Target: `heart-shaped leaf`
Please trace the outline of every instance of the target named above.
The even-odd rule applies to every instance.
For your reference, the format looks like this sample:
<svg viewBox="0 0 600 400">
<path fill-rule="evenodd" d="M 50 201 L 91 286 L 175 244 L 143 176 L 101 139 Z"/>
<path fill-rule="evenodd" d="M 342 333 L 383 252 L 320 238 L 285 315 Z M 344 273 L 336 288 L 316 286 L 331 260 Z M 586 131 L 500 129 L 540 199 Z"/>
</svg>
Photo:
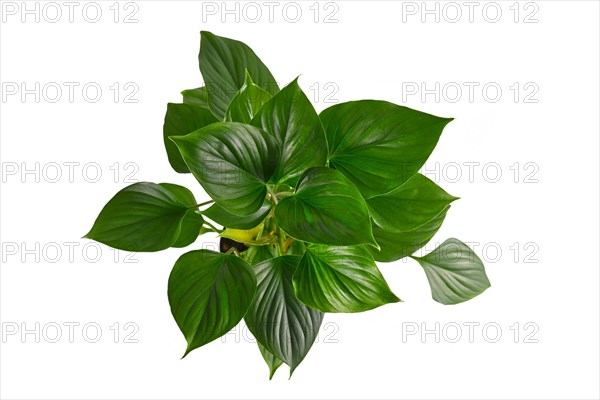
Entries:
<svg viewBox="0 0 600 400">
<path fill-rule="evenodd" d="M 195 105 L 209 110 L 208 97 L 208 93 L 205 87 L 200 87 L 193 89 L 188 89 L 181 92 L 183 99 L 182 98 L 183 103 L 188 104 Z"/>
<path fill-rule="evenodd" d="M 227 122 L 218 122 L 184 136 L 172 137 L 189 169 L 206 191 L 216 203 L 226 210 L 236 215 L 245 216 L 251 215 L 261 208 L 264 202 L 267 190 L 266 183 L 271 177 L 278 161 L 279 151 L 273 138 L 267 133 L 258 128 L 246 124 Z"/>
<path fill-rule="evenodd" d="M 232 100 L 226 111 L 225 117 L 225 121 L 236 122 L 249 123 L 258 111 L 272 96 L 267 92 L 255 84 L 253 82 L 248 72 L 246 75 L 246 80 L 244 84 Z"/>
<path fill-rule="evenodd" d="M 469 247 L 458 239 L 449 238 L 432 252 L 423 257 L 410 256 L 419 262 L 424 269 L 430 285 L 433 299 L 442 304 L 457 304 L 471 299 L 484 292 L 490 285 L 482 261 Z"/>
<path fill-rule="evenodd" d="M 309 100 L 299 87 L 296 79 L 280 91 L 270 100 L 264 104 L 250 124 L 260 127 L 272 135 L 278 143 L 281 150 L 281 156 L 279 165 L 272 179 L 273 183 L 279 183 L 298 176 L 303 171 L 314 166 L 325 166 L 327 158 L 327 143 L 319 117 Z"/>
<path fill-rule="evenodd" d="M 316 338 L 324 315 L 320 312 L 309 308 L 296 298 L 292 283 L 292 277 L 299 260 L 298 256 L 283 256 L 261 262 L 253 267 L 256 274 L 258 284 L 256 296 L 245 318 L 248 327 L 258 341 L 270 352 L 290 366 L 291 372 L 296 368 L 305 357 Z"/>
<path fill-rule="evenodd" d="M 435 147 L 443 129 L 452 119 L 438 117 L 383 101 L 365 100 L 337 104 L 323 111 L 320 115 L 325 131 L 329 147 L 329 166 L 340 171 L 353 182 L 366 199 L 390 192 L 404 183 L 420 169 Z"/>
<path fill-rule="evenodd" d="M 340 245 L 376 244 L 373 236 L 368 209 L 365 201 L 353 184 L 338 171 L 325 167 L 313 167 L 305 172 L 299 180 L 295 193 L 291 196 L 283 198 L 275 208 L 275 214 L 278 225 L 289 235 L 296 239 L 312 243 Z"/>
<path fill-rule="evenodd" d="M 372 248 L 368 248 L 376 261 L 385 262 L 392 262 L 407 257 L 427 244 L 440 228 L 450 207 L 449 205 L 436 216 L 425 224 L 406 232 L 391 232 L 377 226 L 373 225 L 373 233 L 376 240 L 380 247 L 379 251 Z"/>
<path fill-rule="evenodd" d="M 190 173 L 189 169 L 183 160 L 175 144 L 168 138 L 171 136 L 178 136 L 185 135 L 218 121 L 209 110 L 195 105 L 187 104 L 180 104 L 168 103 L 163 128 L 163 138 L 169 162 L 175 171 L 181 173 Z"/>
<path fill-rule="evenodd" d="M 416 228 L 431 220 L 457 198 L 450 195 L 428 178 L 423 175 L 417 173 L 399 188 L 387 194 L 370 198 L 367 202 L 371 216 L 378 226 L 390 232 L 405 232 Z"/>
<path fill-rule="evenodd" d="M 242 42 L 218 36 L 206 31 L 201 31 L 201 44 L 199 56 L 199 65 L 208 94 L 208 100 L 211 111 L 219 118 L 223 119 L 228 106 L 235 95 L 245 82 L 246 69 L 256 84 L 272 95 L 279 91 L 275 78 L 264 64 L 248 46 Z"/>
<path fill-rule="evenodd" d="M 193 195 L 188 189 L 177 185 L 140 182 L 129 186 L 118 192 L 104 207 L 97 218 L 92 228 L 85 237 L 105 244 L 114 248 L 128 251 L 149 252 L 162 250 L 172 246 L 177 242 L 181 232 L 183 221 L 191 207 L 197 204 Z M 202 223 L 199 220 L 198 232 Z"/>
<path fill-rule="evenodd" d="M 172 313 L 187 342 L 187 347 L 184 357 L 191 351 L 210 342 L 226 333 L 236 325 L 242 319 L 249 307 L 256 291 L 256 279 L 254 273 L 248 263 L 238 257 L 206 250 L 197 250 L 183 254 L 177 261 L 170 275 L 168 285 L 168 296 Z"/>
<path fill-rule="evenodd" d="M 293 283 L 296 295 L 303 303 L 312 308 L 324 312 L 335 312 L 352 313 L 370 310 L 385 304 L 401 301 L 392 292 L 376 265 L 370 253 L 362 246 L 340 247 L 334 246 L 310 245 L 307 249 L 298 266 L 293 278 Z"/>
<path fill-rule="evenodd" d="M 242 217 L 228 212 L 217 204 L 214 204 L 210 207 L 202 212 L 202 214 L 217 223 L 225 227 L 237 229 L 244 229 L 244 230 L 253 228 L 260 224 L 267 216 L 271 210 L 272 204 L 270 201 L 265 201 L 261 207 L 254 213 L 250 215 Z"/>
</svg>

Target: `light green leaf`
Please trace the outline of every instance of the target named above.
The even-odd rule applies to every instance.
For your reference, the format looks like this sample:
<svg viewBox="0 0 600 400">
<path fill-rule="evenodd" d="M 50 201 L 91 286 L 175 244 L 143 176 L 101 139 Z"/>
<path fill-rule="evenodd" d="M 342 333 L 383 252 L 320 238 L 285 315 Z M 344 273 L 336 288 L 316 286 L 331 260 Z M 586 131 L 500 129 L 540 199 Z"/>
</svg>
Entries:
<svg viewBox="0 0 600 400">
<path fill-rule="evenodd" d="M 293 283 L 296 295 L 303 303 L 312 308 L 324 312 L 337 312 L 350 313 L 367 311 L 388 303 L 392 303 L 401 301 L 392 292 L 376 265 L 370 253 L 362 246 L 340 247 L 334 246 L 310 245 L 304 254 L 293 277 Z"/>
<path fill-rule="evenodd" d="M 181 92 L 183 99 L 183 103 L 198 106 L 209 110 L 208 97 L 208 93 L 205 87 L 200 87 L 193 89 L 188 89 Z"/>
<path fill-rule="evenodd" d="M 329 147 L 329 166 L 340 171 L 353 182 L 366 199 L 390 192 L 404 183 L 420 169 L 435 147 L 443 129 L 452 119 L 438 117 L 383 101 L 363 100 L 337 104 L 323 111 L 320 115 L 325 131 Z"/>
<path fill-rule="evenodd" d="M 272 96 L 267 92 L 258 86 L 254 84 L 249 74 L 247 73 L 245 82 L 233 99 L 226 110 L 225 121 L 236 122 L 249 123 L 259 110 Z"/>
<path fill-rule="evenodd" d="M 163 250 L 174 245 L 180 236 L 183 221 L 190 207 L 196 204 L 193 194 L 187 189 L 178 185 L 141 182 L 129 186 L 118 192 L 103 208 L 90 231 L 85 237 L 105 244 L 114 248 L 128 251 L 147 252 Z"/>
<path fill-rule="evenodd" d="M 267 364 L 270 372 L 269 377 L 270 381 L 274 375 L 276 371 L 284 362 L 278 358 L 258 342 L 257 343 L 260 351 L 263 358 Z"/>
<path fill-rule="evenodd" d="M 367 202 L 371 216 L 378 226 L 390 232 L 405 232 L 416 228 L 431 220 L 457 198 L 450 195 L 428 178 L 423 175 L 417 173 L 399 188 L 387 194 L 370 198 Z"/>
<path fill-rule="evenodd" d="M 256 127 L 239 123 L 219 122 L 184 136 L 172 137 L 189 169 L 206 191 L 217 204 L 232 214 L 243 216 L 251 215 L 261 208 L 264 202 L 267 190 L 266 183 L 271 177 L 278 161 L 279 151 L 274 140 L 267 133 Z"/>
<path fill-rule="evenodd" d="M 258 284 L 256 295 L 252 304 L 245 317 L 246 324 L 257 340 L 261 344 L 270 352 L 290 366 L 292 373 L 305 357 L 316 338 L 323 316 L 321 312 L 308 308 L 295 297 L 292 282 L 292 277 L 299 260 L 298 256 L 283 256 L 264 261 L 254 266 Z"/>
<path fill-rule="evenodd" d="M 338 171 L 325 167 L 313 167 L 305 172 L 298 183 L 295 194 L 282 199 L 275 209 L 275 215 L 278 225 L 290 236 L 296 239 L 313 243 L 336 245 L 376 244 L 374 240 L 367 206 L 365 201 L 351 182 Z"/>
<path fill-rule="evenodd" d="M 235 95 L 245 82 L 246 69 L 256 84 L 272 95 L 279 91 L 275 78 L 264 64 L 252 50 L 242 42 L 218 36 L 206 31 L 201 31 L 201 44 L 199 56 L 199 64 L 208 94 L 208 100 L 210 108 L 215 115 L 223 119 L 228 106 Z"/>
<path fill-rule="evenodd" d="M 185 135 L 218 121 L 210 111 L 204 108 L 189 104 L 180 104 L 168 103 L 163 128 L 163 138 L 169 162 L 175 171 L 181 173 L 190 173 L 189 169 L 183 160 L 175 144 L 168 137 L 175 136 Z"/>
<path fill-rule="evenodd" d="M 433 299 L 442 304 L 457 304 L 471 299 L 482 293 L 491 285 L 486 275 L 484 265 L 478 256 L 465 244 L 457 239 L 449 238 L 432 252 L 423 257 L 410 256 L 419 262 L 424 269 L 430 285 Z"/>
<path fill-rule="evenodd" d="M 325 135 L 319 117 L 309 100 L 299 87 L 296 79 L 279 92 L 261 108 L 257 115 L 253 119 L 251 124 L 260 127 L 272 135 L 278 143 L 281 150 L 281 156 L 279 165 L 272 179 L 275 184 L 298 177 L 302 172 L 311 167 L 318 166 L 325 166 L 327 158 L 327 145 Z"/>
<path fill-rule="evenodd" d="M 245 230 L 254 228 L 262 222 L 268 215 L 271 209 L 272 205 L 270 201 L 265 201 L 261 207 L 254 213 L 248 216 L 241 217 L 228 212 L 217 204 L 214 204 L 210 207 L 202 212 L 203 215 L 224 227 Z"/>
<path fill-rule="evenodd" d="M 410 255 L 428 243 L 441 226 L 450 207 L 449 205 L 431 220 L 421 226 L 405 232 L 391 232 L 383 229 L 375 225 L 373 227 L 373 233 L 376 240 L 380 247 L 380 252 L 372 248 L 368 248 L 376 261 L 385 262 L 391 262 L 401 259 Z"/>
<path fill-rule="evenodd" d="M 242 319 L 249 307 L 256 291 L 256 278 L 250 266 L 242 259 L 234 256 L 206 250 L 196 250 L 184 254 L 177 261 L 170 275 L 168 285 L 168 295 L 171 311 L 188 344 L 184 357 L 191 351 L 208 343 L 227 333 Z"/>
</svg>

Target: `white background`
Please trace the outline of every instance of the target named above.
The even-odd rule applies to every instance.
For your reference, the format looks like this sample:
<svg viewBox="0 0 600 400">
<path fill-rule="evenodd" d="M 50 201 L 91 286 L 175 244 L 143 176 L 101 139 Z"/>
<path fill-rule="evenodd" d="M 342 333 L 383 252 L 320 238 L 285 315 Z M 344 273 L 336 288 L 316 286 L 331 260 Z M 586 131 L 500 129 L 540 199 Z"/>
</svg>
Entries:
<svg viewBox="0 0 600 400">
<path fill-rule="evenodd" d="M 239 3 L 239 22 L 229 15 L 208 15 L 200 2 L 135 1 L 133 6 L 117 5 L 121 12 L 115 24 L 113 1 L 99 3 L 103 13 L 98 23 L 87 22 L 82 15 L 83 1 L 75 10 L 73 23 L 68 21 L 68 8 L 59 2 L 63 19 L 51 24 L 55 11 L 21 22 L 21 2 L 17 14 L 4 13 L 0 39 L 2 83 L 25 83 L 29 89 L 55 82 L 63 87 L 63 98 L 52 104 L 51 84 L 36 104 L 35 95 L 5 95 L 1 102 L 2 224 L 0 395 L 4 398 L 469 398 L 599 398 L 599 355 L 598 162 L 599 140 L 599 3 L 591 1 L 498 2 L 484 10 L 485 1 L 476 6 L 471 23 L 465 3 L 438 3 L 439 23 L 433 13 L 421 21 L 422 2 L 335 2 L 333 6 L 320 3 L 316 23 L 313 2 L 299 3 L 303 15 L 293 24 L 294 10 L 279 3 L 270 23 L 267 6 L 258 1 L 263 19 L 253 24 L 254 11 Z M 424 273 L 413 260 L 380 266 L 393 291 L 405 301 L 356 315 L 326 315 L 320 338 L 290 381 L 284 366 L 271 382 L 255 343 L 241 330 L 181 358 L 186 344 L 170 313 L 166 295 L 167 277 L 182 249 L 133 256 L 91 244 L 80 237 L 86 233 L 103 205 L 126 184 L 129 172 L 134 180 L 181 183 L 191 188 L 200 202 L 208 197 L 191 176 L 175 174 L 168 164 L 162 141 L 162 124 L 167 102 L 180 102 L 179 91 L 203 84 L 197 65 L 200 29 L 242 40 L 253 48 L 283 85 L 301 73 L 300 83 L 319 111 L 331 105 L 327 102 L 369 98 L 387 100 L 456 120 L 448 126 L 428 163 L 426 174 L 460 199 L 452 207 L 444 225 L 424 252 L 451 236 L 471 243 L 485 262 L 492 287 L 476 299 L 458 306 L 443 306 L 432 301 Z M 454 82 L 464 89 L 460 100 L 453 102 L 456 92 L 426 95 L 408 95 L 406 89 L 425 82 L 428 89 Z M 104 90 L 96 104 L 82 97 L 81 88 L 92 81 Z M 435 330 L 438 322 L 440 338 L 406 334 L 412 328 Z M 64 82 L 79 82 L 71 103 Z M 465 81 L 478 84 L 471 102 Z M 110 88 L 116 81 L 121 89 L 116 104 Z M 136 23 L 123 23 L 124 16 L 135 10 Z M 135 86 L 137 103 L 123 102 Z M 66 324 L 78 322 L 71 342 Z M 470 343 L 467 323 L 478 323 Z M 93 344 L 94 326 L 102 328 L 102 336 Z M 452 344 L 458 325 L 463 336 Z M 337 22 L 322 21 L 332 11 Z M 36 169 L 40 172 L 22 175 L 23 168 Z M 463 18 L 454 23 L 457 4 Z M 72 180 L 66 163 L 75 163 Z M 494 86 L 503 90 L 496 103 Z M 497 7 L 503 13 L 493 24 Z M 63 335 L 55 342 L 57 325 Z M 139 328 L 129 341 L 123 337 Z M 103 175 L 93 184 L 98 168 Z"/>
</svg>

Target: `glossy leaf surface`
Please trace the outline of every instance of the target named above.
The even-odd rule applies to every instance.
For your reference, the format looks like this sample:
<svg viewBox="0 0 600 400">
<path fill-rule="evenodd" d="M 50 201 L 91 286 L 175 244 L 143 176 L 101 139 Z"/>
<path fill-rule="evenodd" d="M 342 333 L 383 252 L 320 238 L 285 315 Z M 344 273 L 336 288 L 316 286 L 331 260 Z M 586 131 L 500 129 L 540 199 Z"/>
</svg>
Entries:
<svg viewBox="0 0 600 400">
<path fill-rule="evenodd" d="M 412 257 L 420 263 L 425 272 L 430 285 L 433 299 L 442 304 L 457 304 L 469 300 L 485 291 L 490 285 L 482 261 L 469 247 L 458 239 L 449 238 L 432 252 L 423 257 Z"/>
<path fill-rule="evenodd" d="M 261 107 L 271 98 L 270 94 L 252 82 L 251 78 L 247 73 L 245 83 L 234 97 L 226 110 L 225 121 L 236 122 L 249 123 Z"/>
<path fill-rule="evenodd" d="M 371 197 L 387 193 L 397 188 L 408 180 L 420 169 L 435 147 L 443 129 L 451 119 L 438 117 L 408 108 L 383 101 L 363 100 L 337 104 L 323 111 L 320 115 L 325 131 L 329 147 L 329 165 L 340 171 L 353 182 L 366 199 Z"/>
<path fill-rule="evenodd" d="M 169 162 L 174 170 L 180 173 L 190 173 L 189 169 L 183 160 L 176 145 L 168 138 L 171 136 L 178 136 L 185 135 L 218 121 L 208 109 L 203 108 L 196 105 L 186 104 L 180 104 L 168 103 L 163 128 L 163 138 Z"/>
<path fill-rule="evenodd" d="M 327 145 L 321 122 L 311 103 L 300 88 L 296 79 L 275 95 L 272 99 L 265 103 L 250 124 L 260 127 L 275 138 L 281 150 L 281 155 L 279 165 L 272 179 L 273 183 L 279 183 L 298 176 L 302 171 L 315 166 L 324 166 L 327 159 Z"/>
<path fill-rule="evenodd" d="M 349 313 L 367 311 L 388 303 L 392 303 L 400 301 L 392 292 L 375 263 L 370 253 L 362 246 L 340 247 L 334 246 L 310 245 L 304 254 L 293 277 L 293 283 L 296 295 L 303 303 L 312 308 L 324 312 L 336 312 Z"/>
<path fill-rule="evenodd" d="M 193 194 L 185 188 L 177 185 L 142 182 L 128 186 L 120 191 L 104 206 L 90 231 L 85 237 L 92 239 L 118 249 L 130 251 L 146 252 L 162 250 L 174 245 L 180 234 L 183 220 L 189 208 L 196 204 Z"/>
<path fill-rule="evenodd" d="M 243 216 L 251 215 L 261 208 L 264 202 L 267 190 L 266 183 L 271 177 L 277 164 L 279 152 L 273 139 L 265 132 L 258 128 L 246 124 L 226 122 L 219 122 L 184 136 L 172 137 L 189 169 L 206 191 L 217 204 L 232 214 Z"/>
<path fill-rule="evenodd" d="M 254 273 L 248 263 L 238 257 L 206 250 L 196 250 L 184 254 L 177 261 L 170 275 L 168 285 L 168 297 L 172 313 L 187 342 L 187 347 L 184 357 L 191 351 L 208 343 L 228 332 L 242 319 L 249 307 L 256 291 L 256 279 Z"/>
<path fill-rule="evenodd" d="M 256 84 L 272 95 L 279 91 L 276 81 L 272 74 L 250 47 L 239 41 L 215 35 L 204 30 L 201 34 L 201 44 L 199 56 L 199 65 L 208 94 L 208 100 L 211 111 L 218 117 L 223 119 L 228 106 L 237 92 L 243 85 L 245 81 L 246 69 Z"/>
<path fill-rule="evenodd" d="M 450 195 L 428 178 L 418 173 L 398 188 L 387 194 L 371 198 L 367 200 L 371 216 L 378 226 L 390 232 L 400 232 L 412 230 L 430 221 L 442 211 L 457 198 Z"/>
<path fill-rule="evenodd" d="M 392 262 L 403 258 L 409 256 L 429 242 L 441 226 L 450 207 L 448 206 L 431 220 L 421 226 L 409 231 L 403 232 L 391 232 L 383 229 L 375 225 L 373 227 L 373 232 L 377 242 L 380 247 L 380 252 L 372 248 L 368 248 L 376 261 L 385 262 Z"/>
<path fill-rule="evenodd" d="M 358 191 L 347 178 L 337 171 L 326 167 L 314 167 L 305 172 L 298 183 L 296 191 L 294 195 L 282 199 L 276 207 L 275 214 L 278 225 L 289 235 L 297 239 L 313 243 L 336 245 L 376 244 L 373 237 L 370 219 L 366 203 Z"/>
<path fill-rule="evenodd" d="M 270 201 L 265 201 L 261 207 L 254 213 L 250 215 L 242 217 L 228 212 L 217 204 L 214 204 L 202 212 L 203 215 L 224 227 L 227 227 L 237 229 L 250 229 L 255 227 L 261 223 L 266 218 L 270 211 L 272 206 Z"/>
<path fill-rule="evenodd" d="M 296 298 L 292 283 L 292 277 L 299 260 L 298 256 L 283 256 L 264 261 L 254 266 L 258 284 L 257 293 L 252 305 L 245 318 L 247 324 L 250 330 L 259 342 L 270 352 L 290 366 L 292 372 L 305 357 L 315 340 L 323 318 L 323 314 L 306 306 Z"/>
</svg>

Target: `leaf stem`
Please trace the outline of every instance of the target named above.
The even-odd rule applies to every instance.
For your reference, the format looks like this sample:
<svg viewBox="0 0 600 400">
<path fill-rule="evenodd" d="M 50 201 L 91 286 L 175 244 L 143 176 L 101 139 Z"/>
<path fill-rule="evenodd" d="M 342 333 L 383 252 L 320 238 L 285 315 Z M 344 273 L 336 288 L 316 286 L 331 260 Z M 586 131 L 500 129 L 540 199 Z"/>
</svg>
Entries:
<svg viewBox="0 0 600 400">
<path fill-rule="evenodd" d="M 198 208 L 209 204 L 214 203 L 214 200 L 211 200 L 204 202 L 188 207 L 188 209 Z"/>
<path fill-rule="evenodd" d="M 206 225 L 216 233 L 221 233 L 225 230 L 221 230 L 212 225 L 210 222 L 206 221 L 204 221 L 205 226 Z"/>
<path fill-rule="evenodd" d="M 271 201 L 272 201 L 274 205 L 276 205 L 278 204 L 278 200 L 277 196 L 271 187 L 267 186 L 267 190 L 269 195 L 270 195 Z"/>
</svg>

